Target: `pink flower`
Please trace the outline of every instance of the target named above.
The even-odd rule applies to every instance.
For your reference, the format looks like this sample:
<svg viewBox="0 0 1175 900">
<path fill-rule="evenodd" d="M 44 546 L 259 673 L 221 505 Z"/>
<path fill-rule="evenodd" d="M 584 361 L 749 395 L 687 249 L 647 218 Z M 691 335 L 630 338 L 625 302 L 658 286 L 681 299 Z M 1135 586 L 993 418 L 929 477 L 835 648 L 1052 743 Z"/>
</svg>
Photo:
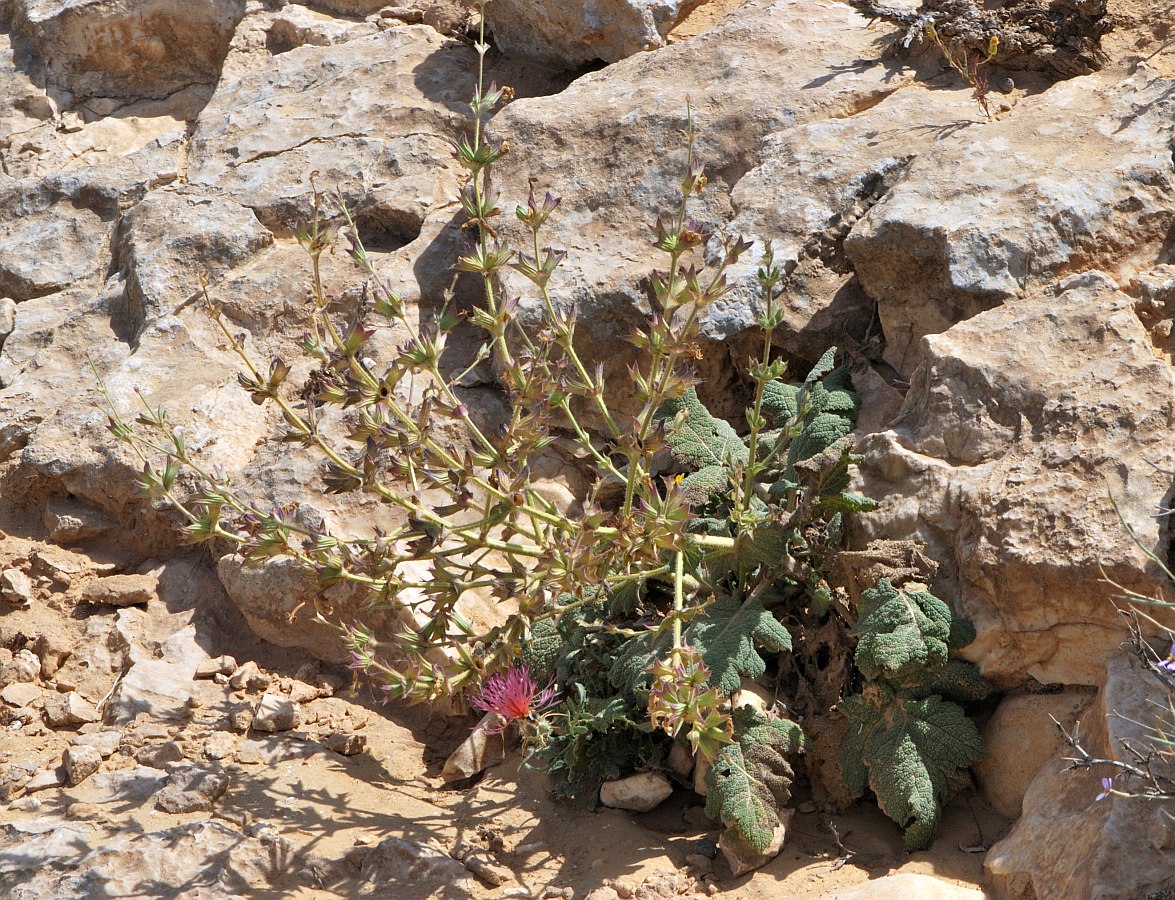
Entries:
<svg viewBox="0 0 1175 900">
<path fill-rule="evenodd" d="M 1113 794 L 1114 794 L 1113 781 L 1111 777 L 1103 777 L 1101 780 L 1101 784 L 1103 791 L 1096 796 L 1095 800 L 1100 801 Z"/>
<path fill-rule="evenodd" d="M 522 663 L 513 667 L 506 673 L 495 673 L 485 681 L 480 696 L 471 700 L 471 706 L 484 712 L 497 714 L 498 718 L 485 725 L 484 730 L 492 734 L 501 733 L 511 722 L 525 720 L 548 709 L 558 702 L 558 692 L 555 688 L 553 680 L 540 692 L 526 664 Z"/>
</svg>

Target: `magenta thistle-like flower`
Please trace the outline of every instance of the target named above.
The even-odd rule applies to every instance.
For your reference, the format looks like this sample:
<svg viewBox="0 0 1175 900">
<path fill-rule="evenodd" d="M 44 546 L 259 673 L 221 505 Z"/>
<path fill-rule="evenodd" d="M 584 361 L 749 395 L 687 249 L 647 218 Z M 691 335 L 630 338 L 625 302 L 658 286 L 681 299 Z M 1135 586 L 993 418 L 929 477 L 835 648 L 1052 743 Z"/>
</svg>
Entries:
<svg viewBox="0 0 1175 900">
<path fill-rule="evenodd" d="M 1100 801 L 1114 794 L 1113 779 L 1109 777 L 1103 777 L 1101 780 L 1102 792 L 1097 795 L 1095 799 L 1096 801 Z"/>
<path fill-rule="evenodd" d="M 486 724 L 483 728 L 490 734 L 501 733 L 511 722 L 525 720 L 554 706 L 558 701 L 558 692 L 552 680 L 544 689 L 539 690 L 536 682 L 531 676 L 527 665 L 523 663 L 513 667 L 507 673 L 496 673 L 490 676 L 484 684 L 480 695 L 471 701 L 471 706 L 484 712 L 496 714 L 498 718 Z"/>
</svg>

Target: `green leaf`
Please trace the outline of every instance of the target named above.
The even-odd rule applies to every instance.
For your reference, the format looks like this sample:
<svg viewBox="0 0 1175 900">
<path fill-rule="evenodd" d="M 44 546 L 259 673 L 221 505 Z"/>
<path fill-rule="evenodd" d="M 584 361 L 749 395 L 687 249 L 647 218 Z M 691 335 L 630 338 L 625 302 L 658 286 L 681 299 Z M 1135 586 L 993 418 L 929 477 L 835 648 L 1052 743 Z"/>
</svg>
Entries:
<svg viewBox="0 0 1175 900">
<path fill-rule="evenodd" d="M 553 676 L 564 644 L 563 637 L 558 628 L 558 623 L 554 617 L 547 617 L 534 622 L 531 628 L 531 636 L 522 650 L 522 657 L 536 679 L 546 680 Z"/>
<path fill-rule="evenodd" d="M 633 694 L 644 695 L 648 693 L 651 677 L 648 671 L 655 659 L 665 655 L 673 644 L 672 632 L 667 629 L 658 634 L 650 632 L 630 638 L 617 651 L 612 665 L 608 673 L 609 682 L 615 687 Z"/>
<path fill-rule="evenodd" d="M 697 470 L 683 479 L 680 484 L 680 488 L 687 502 L 694 507 L 702 506 L 716 495 L 726 492 L 730 486 L 730 471 L 725 466 L 717 465 L 710 465 Z"/>
<path fill-rule="evenodd" d="M 779 821 L 779 808 L 790 799 L 794 772 L 787 757 L 804 751 L 805 739 L 799 726 L 786 719 L 766 720 L 744 706 L 734 712 L 736 742 L 724 747 L 706 775 L 707 792 L 706 815 L 719 819 L 747 846 L 761 854 L 770 844 Z"/>
<path fill-rule="evenodd" d="M 850 790 L 856 797 L 863 793 L 862 771 L 868 770 L 868 787 L 872 789 L 883 812 L 904 829 L 904 844 L 907 850 L 925 849 L 934 840 L 941 808 L 967 781 L 966 769 L 984 756 L 981 737 L 960 706 L 933 695 L 921 700 L 906 699 L 879 685 L 872 685 L 865 694 L 848 698 L 839 705 L 851 722 L 842 750 L 841 769 Z"/>
<path fill-rule="evenodd" d="M 918 700 L 935 694 L 959 702 L 970 702 L 984 699 L 991 691 L 990 685 L 982 678 L 977 667 L 967 661 L 949 658 L 942 668 L 932 673 L 921 684 L 911 685 L 907 688 Z"/>
<path fill-rule="evenodd" d="M 881 579 L 877 586 L 862 593 L 858 621 L 851 632 L 860 637 L 854 659 L 857 667 L 868 679 L 885 678 L 899 685 L 921 677 L 922 671 L 940 669 L 946 662 L 952 617 L 951 608 L 927 591 L 906 591 L 895 588 L 888 579 Z"/>
<path fill-rule="evenodd" d="M 710 683 L 716 685 L 728 696 L 738 689 L 741 675 L 751 678 L 760 677 L 766 670 L 766 664 L 756 650 L 756 646 L 774 651 L 791 650 L 791 636 L 785 627 L 755 598 L 742 603 L 732 596 L 720 593 L 714 601 L 687 629 L 686 636 L 689 644 L 701 650 L 704 662 L 711 672 Z"/>
<path fill-rule="evenodd" d="M 682 397 L 669 400 L 657 411 L 656 419 L 674 422 L 682 411 L 686 413 L 685 419 L 668 437 L 669 446 L 678 459 L 699 469 L 709 466 L 729 467 L 732 463 L 741 464 L 746 462 L 748 455 L 747 448 L 729 423 L 713 417 L 697 397 L 695 389 L 691 388 Z"/>
</svg>

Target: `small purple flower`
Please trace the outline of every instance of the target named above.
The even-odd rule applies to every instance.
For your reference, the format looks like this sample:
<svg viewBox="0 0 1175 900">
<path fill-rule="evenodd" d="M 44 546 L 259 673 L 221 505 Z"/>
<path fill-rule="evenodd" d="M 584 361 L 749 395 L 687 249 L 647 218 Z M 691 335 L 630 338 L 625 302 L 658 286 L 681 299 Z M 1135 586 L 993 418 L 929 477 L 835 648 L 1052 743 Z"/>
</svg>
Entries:
<svg viewBox="0 0 1175 900">
<path fill-rule="evenodd" d="M 1166 659 L 1161 661 L 1156 664 L 1157 668 L 1164 669 L 1171 673 L 1175 673 L 1175 644 L 1173 644 Z"/>
<path fill-rule="evenodd" d="M 1103 777 L 1101 780 L 1102 792 L 1097 795 L 1095 799 L 1096 801 L 1100 801 L 1114 794 L 1113 781 L 1112 777 Z"/>
<path fill-rule="evenodd" d="M 528 719 L 533 715 L 545 711 L 558 702 L 558 694 L 553 681 L 540 691 L 526 664 L 522 663 L 512 668 L 506 673 L 495 673 L 485 681 L 480 696 L 471 700 L 471 706 L 484 712 L 497 714 L 498 718 L 484 726 L 485 731 L 491 734 L 501 733 L 510 722 Z"/>
</svg>

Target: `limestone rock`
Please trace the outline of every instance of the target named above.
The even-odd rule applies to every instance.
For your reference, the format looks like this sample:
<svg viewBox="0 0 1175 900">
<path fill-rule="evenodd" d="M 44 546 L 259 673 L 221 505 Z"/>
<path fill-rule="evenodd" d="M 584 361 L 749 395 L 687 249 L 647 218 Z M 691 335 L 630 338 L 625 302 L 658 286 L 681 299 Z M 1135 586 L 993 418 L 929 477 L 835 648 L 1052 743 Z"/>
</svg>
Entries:
<svg viewBox="0 0 1175 900">
<path fill-rule="evenodd" d="M 172 769 L 168 782 L 155 796 L 155 806 L 162 811 L 175 814 L 187 813 L 210 810 L 212 806 L 227 790 L 229 782 L 228 776 L 221 772 L 198 765 L 176 767 Z"/>
<path fill-rule="evenodd" d="M 491 734 L 485 729 L 501 719 L 496 713 L 487 713 L 466 739 L 447 759 L 442 770 L 441 777 L 447 782 L 457 781 L 472 777 L 505 760 L 505 743 L 502 731 Z"/>
<path fill-rule="evenodd" d="M 300 722 L 300 705 L 279 694 L 267 693 L 262 695 L 255 710 L 252 726 L 255 730 L 269 732 L 287 731 L 296 728 Z"/>
<path fill-rule="evenodd" d="M 437 846 L 401 838 L 386 838 L 375 847 L 351 853 L 349 857 L 359 863 L 361 883 L 378 884 L 386 891 L 388 885 L 412 885 L 422 896 L 437 891 L 467 892 L 473 890 L 474 882 L 463 865 Z"/>
<path fill-rule="evenodd" d="M 393 29 L 331 47 L 307 47 L 277 56 L 270 65 L 244 75 L 238 82 L 222 86 L 208 105 L 192 138 L 188 190 L 248 198 L 248 205 L 263 225 L 275 233 L 290 235 L 299 220 L 310 220 L 310 171 L 320 172 L 320 184 L 337 188 L 351 209 L 369 250 L 391 250 L 414 240 L 427 211 L 439 201 L 448 201 L 455 191 L 448 138 L 458 130 L 457 105 L 466 105 L 476 58 L 470 48 L 446 40 L 424 24 Z"/>
<path fill-rule="evenodd" d="M 110 530 L 114 523 L 112 519 L 98 510 L 88 508 L 82 504 L 61 498 L 52 498 L 47 505 L 43 518 L 50 540 L 62 545 L 72 545 L 83 544 L 101 536 Z"/>
<path fill-rule="evenodd" d="M 679 0 L 606 0 L 602 2 L 543 0 L 496 0 L 486 10 L 488 28 L 492 31 L 495 43 L 509 56 L 521 56 L 555 67 L 573 69 L 595 61 L 614 62 L 639 52 L 663 47 L 669 31 L 685 11 L 687 5 Z"/>
<path fill-rule="evenodd" d="M 983 741 L 987 756 L 974 766 L 974 771 L 981 790 L 993 809 L 1012 820 L 1019 818 L 1025 793 L 1032 781 L 1062 746 L 1063 740 L 1050 716 L 1054 717 L 1069 730 L 1093 697 L 1090 689 L 1071 688 L 1058 693 L 1035 693 L 1012 695 L 1004 698 L 984 730 Z"/>
<path fill-rule="evenodd" d="M 318 13 L 299 5 L 289 5 L 274 18 L 269 30 L 269 46 L 277 52 L 284 52 L 303 45 L 326 46 L 341 43 L 359 36 L 375 33 L 375 26 L 367 23 L 361 25 Z"/>
<path fill-rule="evenodd" d="M 34 653 L 26 648 L 19 651 L 7 662 L 0 665 L 0 682 L 6 685 L 21 682 L 34 682 L 41 673 L 41 665 Z"/>
<path fill-rule="evenodd" d="M 123 723 L 133 720 L 138 713 L 148 713 L 153 721 L 181 721 L 186 717 L 197 666 L 206 656 L 195 640 L 195 627 L 189 624 L 162 641 L 163 658 L 140 658 L 135 661 L 119 684 L 107 707 L 108 722 Z M 130 610 L 121 610 L 119 616 L 126 615 Z"/>
<path fill-rule="evenodd" d="M 95 749 L 103 759 L 110 757 L 119 749 L 123 736 L 121 730 L 109 729 L 88 734 L 79 735 L 71 739 L 70 744 L 74 747 L 89 747 Z"/>
<path fill-rule="evenodd" d="M 777 856 L 781 850 L 786 839 L 790 823 L 796 811 L 789 808 L 779 811 L 780 823 L 775 829 L 771 843 L 763 852 L 759 853 L 748 847 L 729 829 L 722 833 L 718 845 L 734 876 L 738 877 L 765 865 Z"/>
<path fill-rule="evenodd" d="M 20 900 L 42 897 L 85 897 L 96 882 L 110 896 L 131 896 L 142 891 L 144 885 L 197 885 L 200 900 L 227 900 L 258 891 L 272 890 L 273 859 L 290 859 L 295 851 L 285 839 L 264 832 L 249 836 L 218 821 L 200 821 L 161 831 L 123 835 L 97 841 L 94 827 L 84 822 L 57 823 L 48 833 L 34 835 L 0 852 L 0 894 Z"/>
<path fill-rule="evenodd" d="M 898 419 L 889 430 L 861 441 L 863 491 L 886 500 L 881 509 L 859 520 L 863 536 L 922 540 L 941 568 L 932 588 L 975 624 L 979 638 L 964 651 L 998 687 L 1014 687 L 1032 677 L 1042 683 L 1093 684 L 1123 637 L 1121 620 L 1107 599 L 1106 578 L 1149 595 L 1159 589 L 1144 554 L 1132 543 L 1108 498 L 1113 495 L 1125 520 L 1147 547 L 1162 546 L 1154 510 L 1165 505 L 1171 482 L 1160 470 L 1175 468 L 1175 451 L 1169 437 L 1174 414 L 1175 370 L 1158 358 L 1130 300 L 1099 273 L 1074 277 L 1051 290 L 992 309 L 922 342 L 917 370 Z"/>
<path fill-rule="evenodd" d="M 82 600 L 94 604 L 103 604 L 120 607 L 146 604 L 158 596 L 158 580 L 152 575 L 127 574 L 125 575 L 112 575 L 96 579 L 85 586 L 82 592 Z"/>
<path fill-rule="evenodd" d="M 101 766 L 103 756 L 96 747 L 83 745 L 76 745 L 65 749 L 63 756 L 63 763 L 70 785 L 77 785 L 98 771 Z"/>
<path fill-rule="evenodd" d="M 878 313 L 887 339 L 886 360 L 906 377 L 917 365 L 919 340 L 994 306 L 1042 289 L 1066 272 L 1099 269 L 1125 281 L 1144 263 L 1158 262 L 1175 219 L 1175 175 L 1169 162 L 1170 120 L 1175 105 L 1170 82 L 1144 67 L 1126 80 L 1107 72 L 1071 79 L 1019 104 L 1010 116 L 984 125 L 981 139 L 969 128 L 941 138 L 914 162 L 903 180 L 854 227 L 844 247 L 866 292 L 878 300 Z"/>
<path fill-rule="evenodd" d="M 245 0 L 214 0 L 194 6 L 169 0 L 150 0 L 130 6 L 110 0 L 16 0 L 14 26 L 32 43 L 44 62 L 47 82 L 78 97 L 160 98 L 196 83 L 213 84 L 218 76 L 234 30 L 245 12 Z"/>
<path fill-rule="evenodd" d="M 562 197 L 562 204 L 544 228 L 542 240 L 569 252 L 550 283 L 555 302 L 578 313 L 577 346 L 584 358 L 604 363 L 607 383 L 628 384 L 627 366 L 637 359 L 623 339 L 648 312 L 647 280 L 666 260 L 649 239 L 648 224 L 678 208 L 685 155 L 681 131 L 685 123 L 685 97 L 691 97 L 698 131 L 696 155 L 706 163 L 712 186 L 690 203 L 689 215 L 704 226 L 715 226 L 733 217 L 728 190 L 759 162 L 758 147 L 769 134 L 866 109 L 897 89 L 903 76 L 880 63 L 841 68 L 844 58 L 877 59 L 864 18 L 846 5 L 828 0 L 806 3 L 751 0 L 716 27 L 687 42 L 631 57 L 579 78 L 556 96 L 515 100 L 494 118 L 490 130 L 516 148 L 496 167 L 495 182 L 507 210 L 526 199 L 529 181 Z M 696 367 L 705 400 L 713 400 L 719 414 L 741 415 L 745 404 L 732 389 L 735 375 L 729 362 L 750 355 L 721 343 L 746 327 L 755 313 L 737 298 L 727 298 L 707 310 L 702 325 L 704 359 Z M 540 305 L 529 282 L 512 273 L 503 277 L 510 291 L 520 296 L 523 317 L 536 316 Z M 517 222 L 501 222 L 505 235 L 522 247 L 528 239 Z M 617 391 L 614 408 L 625 412 L 623 392 Z M 773 85 L 768 103 L 762 96 L 763 84 Z"/>
<path fill-rule="evenodd" d="M 230 731 L 215 731 L 206 738 L 204 745 L 204 755 L 211 760 L 220 760 L 232 757 L 236 747 L 237 739 Z"/>
<path fill-rule="evenodd" d="M 664 774 L 658 771 L 650 771 L 637 774 L 621 779 L 604 783 L 600 789 L 600 802 L 605 806 L 639 812 L 647 812 L 655 808 L 672 794 L 672 785 Z"/>
<path fill-rule="evenodd" d="M 1098 802 L 1099 778 L 1112 773 L 1096 770 L 1071 772 L 1066 748 L 1058 752 L 1030 786 L 1023 800 L 1023 815 L 1008 835 L 990 849 L 984 867 L 998 895 L 1019 900 L 1079 900 L 1102 897 L 1141 897 L 1170 885 L 1169 852 L 1175 841 L 1159 806 L 1144 801 L 1110 797 Z M 1118 653 L 1106 663 L 1098 697 L 1081 718 L 1080 738 L 1085 749 L 1096 757 L 1135 761 L 1121 745 L 1122 739 L 1141 750 L 1147 747 L 1146 734 L 1164 708 L 1153 701 L 1166 690 L 1130 653 Z M 1169 766 L 1164 771 L 1167 777 L 1175 775 Z"/>
<path fill-rule="evenodd" d="M 144 325 L 199 297 L 199 276 L 213 283 L 222 273 L 239 266 L 273 243 L 273 237 L 249 208 L 227 199 L 162 190 L 149 193 L 126 216 L 120 229 L 118 256 L 126 285 L 127 326 L 136 336 Z"/>
<path fill-rule="evenodd" d="M 823 895 L 818 900 L 984 900 L 988 895 L 981 889 L 957 884 L 928 875 L 906 872 L 900 872 L 876 878 Z"/>
<path fill-rule="evenodd" d="M 65 727 L 91 722 L 99 721 L 100 715 L 94 706 L 76 693 L 71 691 L 65 694 L 54 695 L 46 698 L 44 704 L 44 717 L 47 724 L 54 728 Z"/>
<path fill-rule="evenodd" d="M 33 589 L 32 582 L 26 574 L 18 569 L 5 569 L 0 574 L 0 594 L 7 602 L 20 605 L 27 605 L 31 603 Z"/>
<path fill-rule="evenodd" d="M 11 706 L 18 707 L 27 707 L 40 698 L 43 692 L 37 685 L 27 682 L 16 682 L 5 686 L 0 692 L 0 700 Z"/>
</svg>

